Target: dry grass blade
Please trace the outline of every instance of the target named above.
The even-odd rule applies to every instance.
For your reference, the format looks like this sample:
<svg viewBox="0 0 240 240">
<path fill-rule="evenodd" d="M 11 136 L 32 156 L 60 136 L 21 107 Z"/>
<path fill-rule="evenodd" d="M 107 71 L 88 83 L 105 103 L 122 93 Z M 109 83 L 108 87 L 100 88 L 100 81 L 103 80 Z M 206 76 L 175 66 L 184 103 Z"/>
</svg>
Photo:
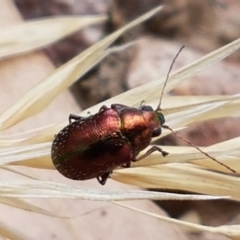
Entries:
<svg viewBox="0 0 240 240">
<path fill-rule="evenodd" d="M 240 238 L 240 225 L 221 226 L 217 227 L 210 227 L 197 224 L 183 221 L 167 217 L 152 213 L 146 211 L 130 206 L 121 203 L 117 203 L 115 202 L 114 204 L 146 215 L 149 216 L 165 221 L 175 224 L 186 229 L 198 231 L 204 231 L 208 232 L 221 234 L 233 240 L 239 240 Z"/>
<path fill-rule="evenodd" d="M 240 115 L 239 109 L 240 105 L 240 101 L 238 100 L 233 100 L 225 101 L 223 100 L 222 102 L 218 102 L 209 104 L 207 103 L 197 105 L 199 106 L 192 107 L 186 110 L 180 111 L 166 116 L 166 120 L 167 124 L 173 128 L 177 128 L 187 126 L 191 124 L 191 123 L 195 123 L 206 120 L 219 118 L 224 117 L 236 117 Z M 232 96 L 232 99 L 235 99 L 235 96 Z M 239 99 L 239 96 L 237 96 L 237 99 Z"/>
<path fill-rule="evenodd" d="M 103 22 L 107 19 L 105 16 L 68 17 L 67 17 L 59 17 L 44 19 L 37 20 L 26 22 L 0 30 L 0 58 L 9 56 L 41 48 L 58 40 L 65 37 L 86 26 Z"/>
<path fill-rule="evenodd" d="M 49 151 L 45 154 L 44 152 L 44 155 L 48 155 L 46 156 L 36 156 L 32 157 L 32 158 L 28 156 L 27 159 L 22 160 L 9 163 L 9 165 L 15 165 L 24 166 L 41 169 L 48 169 L 55 170 L 55 168 L 52 162 L 50 155 L 50 151 Z"/>
<path fill-rule="evenodd" d="M 225 225 L 227 226 L 222 226 L 216 227 L 212 229 L 209 230 L 213 232 L 218 233 L 224 235 L 233 240 L 239 240 L 240 238 L 240 225 Z M 204 226 L 205 229 L 210 228 Z M 206 229 L 205 231 L 207 231 Z"/>
<path fill-rule="evenodd" d="M 55 99 L 57 95 L 61 93 L 64 89 L 70 86 L 75 80 L 81 76 L 103 58 L 106 54 L 105 49 L 122 34 L 126 31 L 151 17 L 161 9 L 161 6 L 151 11 L 132 22 L 127 25 L 104 39 L 86 50 L 82 53 L 73 59 L 56 70 L 52 75 L 40 82 L 37 86 L 33 88 L 24 95 L 19 101 L 0 116 L 0 129 L 2 130 L 10 127 L 27 118 L 32 116 L 37 113 L 41 111 Z"/>
<path fill-rule="evenodd" d="M 240 96 L 236 95 L 213 95 L 209 96 L 165 96 L 164 99 L 164 105 L 165 105 L 163 110 L 166 115 L 178 112 L 180 112 L 206 104 L 212 104 L 214 103 L 227 101 L 228 102 L 233 100 L 238 100 Z M 156 105 L 158 101 L 154 101 L 153 104 Z M 238 103 L 237 101 L 235 102 Z"/>
<path fill-rule="evenodd" d="M 58 132 L 65 126 L 67 125 L 67 121 L 65 124 L 57 124 L 49 126 L 45 126 L 47 127 L 42 131 L 38 132 L 38 130 L 36 130 L 36 133 L 31 134 L 34 136 L 26 137 L 22 140 L 20 139 L 16 142 L 15 140 L 13 144 L 15 146 L 21 146 L 25 145 L 42 143 L 50 141 L 52 142 L 54 138 L 54 135 Z M 3 139 L 2 142 L 6 144 L 4 145 L 10 146 L 9 142 L 7 140 Z M 25 134 L 24 132 L 23 134 Z"/>
<path fill-rule="evenodd" d="M 208 195 L 208 196 L 180 194 L 167 193 L 155 192 L 151 191 L 131 190 L 105 190 L 85 188 L 64 184 L 46 181 L 35 180 L 31 179 L 31 180 L 2 181 L 0 183 L 0 197 L 14 197 L 35 198 L 67 198 L 87 200 L 102 201 L 114 201 L 137 200 L 151 199 L 154 200 L 204 200 L 221 199 L 230 198 L 227 196 L 214 196 Z"/>
<path fill-rule="evenodd" d="M 191 163 L 195 165 L 201 166 L 209 170 L 218 171 L 229 173 L 229 170 L 217 163 L 213 161 L 192 147 L 176 147 L 164 146 L 164 150 L 170 153 L 166 158 L 159 156 L 159 153 L 154 153 L 142 160 L 138 162 L 133 163 L 131 167 L 137 167 L 150 166 L 162 164 L 173 163 Z M 239 146 L 232 148 L 228 148 L 228 141 L 221 145 L 224 146 L 215 150 L 211 150 L 211 148 L 200 148 L 215 158 L 238 172 L 240 172 L 239 160 L 240 150 Z M 239 143 L 240 138 L 236 138 L 234 142 Z M 153 145 L 150 145 L 147 151 Z M 234 144 L 232 140 L 231 143 Z"/>
<path fill-rule="evenodd" d="M 27 202 L 25 200 L 17 198 L 14 198 L 0 197 L 0 203 L 13 207 L 27 211 L 36 213 L 41 214 L 46 216 L 55 217 L 56 217 L 56 214 L 54 214 L 42 208 Z"/>
<path fill-rule="evenodd" d="M 10 147 L 6 148 L 0 152 L 0 165 L 8 163 L 12 161 L 17 161 L 25 159 L 33 158 L 37 156 L 48 156 L 50 151 L 51 143 L 42 143 L 40 144 L 35 144 L 27 146 L 14 147 Z"/>
<path fill-rule="evenodd" d="M 183 190 L 191 192 L 195 192 L 205 194 L 209 194 L 218 196 L 223 194 L 227 196 L 231 196 L 231 199 L 239 201 L 240 199 L 240 195 L 239 188 L 240 184 L 240 180 L 237 176 L 226 175 L 220 172 L 214 172 L 207 170 L 195 167 L 192 165 L 174 163 L 170 164 L 157 165 L 145 167 L 139 167 L 127 169 L 120 169 L 114 171 L 111 177 L 116 180 L 124 183 L 133 185 L 138 186 L 143 188 L 166 189 Z"/>
<path fill-rule="evenodd" d="M 170 76 L 166 88 L 166 92 L 169 91 L 179 84 L 183 82 L 193 76 L 198 72 L 209 67 L 218 61 L 226 57 L 240 48 L 240 39 L 236 40 L 231 43 L 224 46 L 210 53 L 190 64 L 180 69 L 173 72 Z M 128 91 L 122 94 L 101 103 L 101 105 L 106 104 L 104 105 L 108 105 L 114 102 L 119 102 L 123 104 L 131 106 L 138 107 L 142 100 L 146 101 L 147 103 L 155 100 L 159 101 L 160 94 L 163 82 L 165 81 L 165 76 L 160 79 L 155 81 L 153 81 Z M 87 113 L 88 111 L 93 112 L 100 108 L 100 104 L 83 111 Z M 163 110 L 165 104 L 163 98 Z"/>
<path fill-rule="evenodd" d="M 224 163 L 233 168 L 239 173 L 240 171 L 239 157 L 240 155 L 240 147 L 239 143 L 240 141 L 240 137 L 236 137 L 238 138 L 231 139 L 220 143 L 221 144 L 216 144 L 209 147 L 204 150 L 208 152 L 211 154 L 218 160 Z M 220 165 L 208 159 L 203 160 L 195 162 L 197 165 L 206 167 L 212 169 L 216 171 L 224 171 Z"/>
</svg>

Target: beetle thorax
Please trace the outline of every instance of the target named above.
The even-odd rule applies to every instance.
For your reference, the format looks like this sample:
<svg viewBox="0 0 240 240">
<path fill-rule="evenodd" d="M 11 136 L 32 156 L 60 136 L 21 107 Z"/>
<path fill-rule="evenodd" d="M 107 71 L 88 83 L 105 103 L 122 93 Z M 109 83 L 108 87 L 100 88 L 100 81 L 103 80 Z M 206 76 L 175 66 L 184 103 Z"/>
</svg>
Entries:
<svg viewBox="0 0 240 240">
<path fill-rule="evenodd" d="M 144 149 L 150 144 L 154 129 L 158 128 L 160 127 L 160 123 L 156 116 L 155 112 L 144 111 L 133 108 L 125 111 L 121 114 L 122 127 L 122 131 L 132 145 L 134 149 L 136 154 L 137 154 Z"/>
</svg>

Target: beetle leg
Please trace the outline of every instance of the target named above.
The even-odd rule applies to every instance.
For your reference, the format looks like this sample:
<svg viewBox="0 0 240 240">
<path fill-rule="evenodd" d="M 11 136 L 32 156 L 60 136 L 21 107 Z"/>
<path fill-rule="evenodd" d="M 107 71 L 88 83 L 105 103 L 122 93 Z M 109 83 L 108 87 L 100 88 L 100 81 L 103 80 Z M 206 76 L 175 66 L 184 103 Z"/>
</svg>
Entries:
<svg viewBox="0 0 240 240">
<path fill-rule="evenodd" d="M 101 106 L 101 108 L 99 110 L 99 112 L 106 110 L 108 107 L 105 105 Z"/>
<path fill-rule="evenodd" d="M 143 106 L 144 108 L 145 103 L 144 105 L 145 101 L 143 99 L 140 104 L 139 108 L 140 110 Z"/>
<path fill-rule="evenodd" d="M 111 173 L 111 172 L 111 171 L 98 176 L 97 177 L 98 182 L 102 185 L 106 185 L 105 184 Z"/>
<path fill-rule="evenodd" d="M 120 166 L 123 168 L 130 168 L 131 166 L 131 162 L 127 162 L 129 163 L 126 163 Z"/>
<path fill-rule="evenodd" d="M 70 123 L 74 122 L 71 120 L 80 120 L 84 118 L 84 117 L 79 116 L 74 114 L 70 114 L 69 117 L 69 123 Z"/>
<path fill-rule="evenodd" d="M 122 104 L 113 104 L 112 103 L 111 108 L 117 111 L 120 111 L 124 109 L 128 108 L 130 107 Z"/>
<path fill-rule="evenodd" d="M 154 152 L 157 151 L 161 152 L 164 157 L 168 155 L 170 153 L 163 151 L 160 147 L 156 146 L 153 146 L 153 147 L 149 149 L 146 153 L 136 159 L 132 160 L 133 162 L 141 160 L 145 158 Z"/>
</svg>

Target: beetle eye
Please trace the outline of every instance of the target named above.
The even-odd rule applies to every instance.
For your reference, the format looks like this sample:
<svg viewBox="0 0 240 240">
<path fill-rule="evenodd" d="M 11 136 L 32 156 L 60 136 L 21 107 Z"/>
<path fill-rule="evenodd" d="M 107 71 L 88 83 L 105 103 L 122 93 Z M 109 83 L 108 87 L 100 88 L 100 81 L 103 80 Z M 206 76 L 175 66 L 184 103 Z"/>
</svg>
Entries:
<svg viewBox="0 0 240 240">
<path fill-rule="evenodd" d="M 153 130 L 152 137 L 156 137 L 160 135 L 162 131 L 161 132 L 161 127 L 157 127 L 159 128 L 156 128 Z"/>
<path fill-rule="evenodd" d="M 165 119 L 163 114 L 158 112 L 158 118 L 161 124 L 161 125 L 165 123 Z"/>
<path fill-rule="evenodd" d="M 141 105 L 140 110 L 146 111 L 153 112 L 153 108 L 150 106 L 144 105 L 146 106 L 142 106 Z"/>
</svg>

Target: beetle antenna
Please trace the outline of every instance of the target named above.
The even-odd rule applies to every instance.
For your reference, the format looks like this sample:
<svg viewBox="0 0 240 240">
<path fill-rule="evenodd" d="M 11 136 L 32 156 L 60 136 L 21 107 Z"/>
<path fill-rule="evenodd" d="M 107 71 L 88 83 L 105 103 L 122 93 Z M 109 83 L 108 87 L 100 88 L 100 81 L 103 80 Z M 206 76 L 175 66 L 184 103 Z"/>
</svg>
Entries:
<svg viewBox="0 0 240 240">
<path fill-rule="evenodd" d="M 182 140 L 191 146 L 195 148 L 200 152 L 209 158 L 226 168 L 230 171 L 234 173 L 238 173 L 237 172 L 228 166 L 214 158 L 207 153 L 202 150 L 197 146 L 184 138 L 176 132 L 173 129 L 166 125 L 162 125 L 162 128 L 168 129 L 169 130 L 175 135 Z"/>
<path fill-rule="evenodd" d="M 168 71 L 166 79 L 164 83 L 160 97 L 159 103 L 156 110 L 161 110 L 161 104 L 164 92 L 167 82 L 169 78 L 169 76 L 172 70 L 174 64 L 180 53 L 183 49 L 185 46 L 184 44 L 179 50 L 173 60 Z"/>
</svg>

